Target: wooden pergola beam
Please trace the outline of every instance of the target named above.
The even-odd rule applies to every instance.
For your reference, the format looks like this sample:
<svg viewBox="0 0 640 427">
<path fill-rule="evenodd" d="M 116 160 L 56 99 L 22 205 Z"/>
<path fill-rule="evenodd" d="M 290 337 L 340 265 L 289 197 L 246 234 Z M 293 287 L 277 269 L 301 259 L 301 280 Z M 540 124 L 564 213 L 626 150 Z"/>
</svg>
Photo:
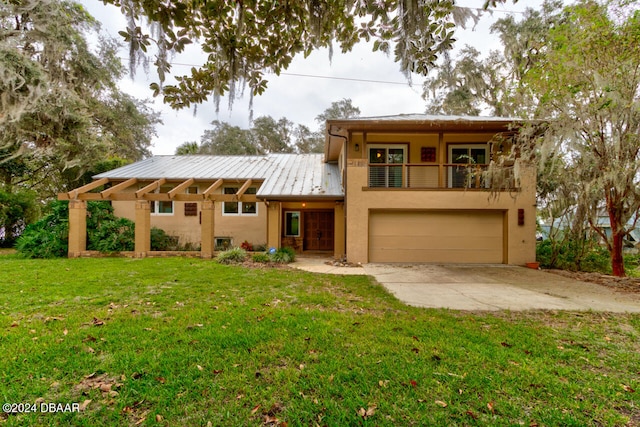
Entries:
<svg viewBox="0 0 640 427">
<path fill-rule="evenodd" d="M 71 191 L 67 193 L 69 199 L 76 199 L 79 194 L 85 193 L 109 182 L 109 178 L 102 178 L 97 180 L 78 188 Z"/>
<path fill-rule="evenodd" d="M 187 180 L 178 185 L 168 192 L 169 198 L 172 199 L 179 193 L 180 193 L 190 186 L 195 182 L 195 178 L 191 178 Z"/>
<path fill-rule="evenodd" d="M 139 179 L 135 178 L 131 178 L 127 180 L 101 192 L 100 194 L 103 199 L 109 198 L 108 197 L 112 194 L 118 192 L 127 188 L 137 183 Z"/>
<path fill-rule="evenodd" d="M 239 189 L 236 193 L 236 195 L 238 198 L 238 199 L 243 196 L 243 195 L 251 185 L 252 183 L 252 179 L 248 179 Z"/>
<path fill-rule="evenodd" d="M 136 198 L 139 198 L 148 193 L 158 188 L 162 185 L 166 183 L 166 179 L 164 178 L 160 178 L 162 179 L 157 180 L 150 184 L 139 190 L 135 192 Z"/>
<path fill-rule="evenodd" d="M 206 200 L 209 196 L 211 194 L 217 189 L 222 186 L 222 185 L 224 181 L 223 179 L 219 179 L 216 181 L 210 186 L 205 190 L 203 194 Z"/>
</svg>

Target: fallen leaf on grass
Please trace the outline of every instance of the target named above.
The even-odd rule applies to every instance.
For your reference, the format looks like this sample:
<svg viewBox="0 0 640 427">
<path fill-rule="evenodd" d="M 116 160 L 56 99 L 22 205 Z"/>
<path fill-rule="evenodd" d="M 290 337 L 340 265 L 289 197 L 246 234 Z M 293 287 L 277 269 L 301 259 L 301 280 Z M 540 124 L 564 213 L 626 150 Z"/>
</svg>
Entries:
<svg viewBox="0 0 640 427">
<path fill-rule="evenodd" d="M 439 406 L 443 407 L 444 408 L 448 406 L 449 405 L 445 402 L 440 400 L 436 400 L 435 403 L 436 404 Z"/>
<path fill-rule="evenodd" d="M 273 425 L 271 424 L 279 425 L 279 419 L 275 417 L 273 417 L 269 415 L 265 415 L 264 418 L 264 424 L 267 425 Z"/>
<path fill-rule="evenodd" d="M 157 414 L 155 418 L 156 420 L 156 422 L 160 422 L 164 420 L 163 419 L 162 415 L 158 414 Z"/>
<path fill-rule="evenodd" d="M 254 414 L 260 409 L 261 405 L 256 405 L 251 411 L 252 416 Z"/>
<path fill-rule="evenodd" d="M 369 406 L 366 410 L 362 407 L 357 411 L 359 416 L 360 415 L 364 419 L 366 419 L 374 415 L 376 411 L 377 407 L 377 405 L 371 405 L 373 406 Z"/>
<path fill-rule="evenodd" d="M 420 350 L 419 349 L 414 347 L 414 348 L 411 349 L 411 351 L 417 354 L 418 354 Z"/>
<path fill-rule="evenodd" d="M 103 326 L 105 324 L 104 321 L 101 320 L 95 317 L 94 316 L 92 323 L 95 326 Z"/>
<path fill-rule="evenodd" d="M 491 413 L 495 413 L 494 404 L 493 402 L 489 402 L 488 404 L 487 402 L 487 407 Z"/>
<path fill-rule="evenodd" d="M 86 347 L 85 350 L 86 352 L 94 354 L 92 353 L 95 353 L 95 350 L 91 347 Z"/>
<path fill-rule="evenodd" d="M 83 403 L 79 405 L 79 409 L 80 411 L 84 411 L 92 401 L 93 400 L 88 399 L 81 402 Z"/>
<path fill-rule="evenodd" d="M 466 414 L 472 418 L 472 419 L 477 420 L 478 418 L 478 416 L 474 413 L 472 411 L 468 410 L 467 412 L 466 410 Z"/>
<path fill-rule="evenodd" d="M 410 382 L 411 386 L 413 386 L 415 389 L 417 386 L 417 382 L 415 380 L 411 380 Z"/>
<path fill-rule="evenodd" d="M 89 335 L 84 339 L 83 338 L 82 342 L 93 342 L 97 340 L 96 338 L 90 335 Z"/>
<path fill-rule="evenodd" d="M 65 328 L 63 331 L 63 335 L 66 336 L 68 334 L 68 330 Z"/>
<path fill-rule="evenodd" d="M 214 375 L 217 375 L 222 373 L 224 371 L 222 370 L 214 370 L 212 371 Z"/>
<path fill-rule="evenodd" d="M 389 380 L 379 380 L 379 386 L 382 387 L 386 388 L 389 382 Z"/>
<path fill-rule="evenodd" d="M 166 380 L 164 377 L 159 377 L 161 376 L 155 378 L 155 379 L 162 384 L 165 384 Z"/>
<path fill-rule="evenodd" d="M 504 347 L 508 347 L 506 348 L 512 347 L 512 345 L 506 342 L 501 342 L 501 345 Z"/>
<path fill-rule="evenodd" d="M 205 369 L 200 365 L 196 365 L 198 370 L 202 371 Z"/>
<path fill-rule="evenodd" d="M 636 391 L 631 387 L 627 385 L 621 384 L 623 385 L 621 385 L 623 389 L 627 392 L 631 392 L 632 393 Z"/>
</svg>

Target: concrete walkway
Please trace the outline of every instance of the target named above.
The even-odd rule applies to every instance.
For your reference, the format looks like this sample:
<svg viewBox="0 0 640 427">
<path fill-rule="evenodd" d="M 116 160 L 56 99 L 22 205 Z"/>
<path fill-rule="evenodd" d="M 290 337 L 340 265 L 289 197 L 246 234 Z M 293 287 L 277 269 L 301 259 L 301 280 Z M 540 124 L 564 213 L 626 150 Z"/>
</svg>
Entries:
<svg viewBox="0 0 640 427">
<path fill-rule="evenodd" d="M 366 264 L 361 267 L 339 267 L 325 264 L 326 259 L 302 257 L 290 266 L 317 273 L 342 274 L 364 274 L 372 276 L 400 300 L 408 305 L 432 308 L 447 308 L 461 310 L 519 310 L 540 309 L 563 310 L 586 310 L 616 312 L 640 312 L 640 298 L 637 294 L 621 293 L 604 286 L 575 280 L 547 272 L 515 266 L 499 265 L 469 265 L 465 264 L 447 265 L 425 264 Z"/>
</svg>

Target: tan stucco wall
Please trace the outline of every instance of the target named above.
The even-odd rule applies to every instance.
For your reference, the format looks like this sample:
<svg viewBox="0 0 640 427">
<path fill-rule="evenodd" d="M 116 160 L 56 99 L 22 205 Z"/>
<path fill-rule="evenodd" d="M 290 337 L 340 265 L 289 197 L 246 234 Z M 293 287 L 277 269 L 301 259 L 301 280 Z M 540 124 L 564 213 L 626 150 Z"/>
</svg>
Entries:
<svg viewBox="0 0 640 427">
<path fill-rule="evenodd" d="M 262 202 L 258 202 L 258 214 L 254 216 L 246 215 L 224 215 L 222 211 L 222 202 L 215 202 L 214 211 L 214 237 L 232 237 L 234 246 L 240 246 L 245 240 L 254 245 L 267 244 L 267 206 Z M 198 202 L 197 216 L 185 216 L 184 204 L 189 202 L 174 201 L 173 214 L 151 214 L 150 223 L 151 227 L 157 227 L 162 229 L 170 235 L 178 237 L 181 244 L 189 242 L 197 245 L 201 244 L 201 232 L 200 215 L 202 208 L 201 203 Z M 113 201 L 114 213 L 117 216 L 135 220 L 135 201 Z M 218 189 L 215 194 L 221 194 L 222 190 Z M 198 190 L 203 191 L 204 187 Z"/>
<path fill-rule="evenodd" d="M 409 163 L 420 163 L 420 148 L 424 146 L 435 146 L 437 150 L 437 159 L 443 163 L 447 162 L 447 143 L 460 143 L 487 142 L 494 133 L 466 134 L 364 134 L 355 133 L 348 145 L 346 165 L 346 251 L 349 262 L 368 262 L 369 234 L 369 218 L 371 210 L 391 209 L 414 210 L 472 210 L 481 209 L 506 212 L 503 233 L 505 237 L 505 262 L 518 265 L 535 260 L 535 219 L 536 215 L 535 182 L 535 171 L 531 168 L 521 168 L 520 175 L 521 187 L 519 191 L 503 192 L 493 195 L 487 191 L 456 189 L 368 189 L 367 151 L 365 143 L 407 143 L 409 147 Z M 518 209 L 524 209 L 524 225 L 518 225 Z M 360 146 L 358 151 L 354 150 L 356 142 Z M 459 262 L 474 262 L 473 258 Z"/>
</svg>

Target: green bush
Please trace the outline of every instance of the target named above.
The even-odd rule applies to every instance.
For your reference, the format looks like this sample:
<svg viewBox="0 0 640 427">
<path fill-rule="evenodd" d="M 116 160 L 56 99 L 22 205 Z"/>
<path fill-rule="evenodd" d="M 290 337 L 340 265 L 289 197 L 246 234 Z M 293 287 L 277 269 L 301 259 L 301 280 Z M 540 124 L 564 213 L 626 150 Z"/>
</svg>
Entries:
<svg viewBox="0 0 640 427">
<path fill-rule="evenodd" d="M 53 202 L 49 207 L 49 213 L 44 217 L 38 221 L 27 226 L 16 242 L 16 249 L 24 256 L 30 258 L 46 258 L 63 257 L 67 255 L 68 249 L 68 202 Z"/>
<path fill-rule="evenodd" d="M 55 201 L 49 205 L 47 215 L 37 222 L 26 227 L 16 244 L 16 249 L 24 256 L 30 258 L 42 258 L 63 257 L 67 255 L 68 249 L 68 201 Z M 109 202 L 99 201 L 92 201 L 87 203 L 87 249 L 109 253 L 134 250 L 134 222 L 123 218 L 118 218 L 113 215 L 113 209 Z"/>
<path fill-rule="evenodd" d="M 111 253 L 125 251 L 133 251 L 135 244 L 135 233 L 134 229 L 135 225 L 132 221 L 124 218 L 115 218 L 111 219 L 103 219 L 93 231 L 89 233 L 89 238 L 87 246 L 88 250 L 97 250 L 104 253 Z"/>
<path fill-rule="evenodd" d="M 271 254 L 271 261 L 278 263 L 289 263 L 295 261 L 296 253 L 294 249 L 290 247 L 282 247 L 277 249 L 275 253 Z"/>
<path fill-rule="evenodd" d="M 156 251 L 178 251 L 183 249 L 178 243 L 178 237 L 169 235 L 162 229 L 156 227 L 152 227 L 150 231 L 150 244 L 151 250 Z"/>
<path fill-rule="evenodd" d="M 253 253 L 252 258 L 253 262 L 260 263 L 267 263 L 271 261 L 271 260 L 270 256 L 266 253 L 261 253 Z"/>
<path fill-rule="evenodd" d="M 216 257 L 216 261 L 222 264 L 228 264 L 241 263 L 245 261 L 247 257 L 247 253 L 244 249 L 237 247 L 220 252 Z"/>
<path fill-rule="evenodd" d="M 35 221 L 39 213 L 39 208 L 36 200 L 37 196 L 35 192 L 25 191 L 7 192 L 0 189 L 0 247 L 12 247 L 16 242 L 17 237 L 23 232 L 27 225 Z"/>
<path fill-rule="evenodd" d="M 573 240 L 554 241 L 550 240 L 546 240 L 536 244 L 536 259 L 543 268 L 555 268 L 573 271 L 595 272 L 599 272 L 607 274 L 611 273 L 611 262 L 610 255 L 607 249 L 596 242 L 592 240 L 577 242 Z"/>
</svg>

